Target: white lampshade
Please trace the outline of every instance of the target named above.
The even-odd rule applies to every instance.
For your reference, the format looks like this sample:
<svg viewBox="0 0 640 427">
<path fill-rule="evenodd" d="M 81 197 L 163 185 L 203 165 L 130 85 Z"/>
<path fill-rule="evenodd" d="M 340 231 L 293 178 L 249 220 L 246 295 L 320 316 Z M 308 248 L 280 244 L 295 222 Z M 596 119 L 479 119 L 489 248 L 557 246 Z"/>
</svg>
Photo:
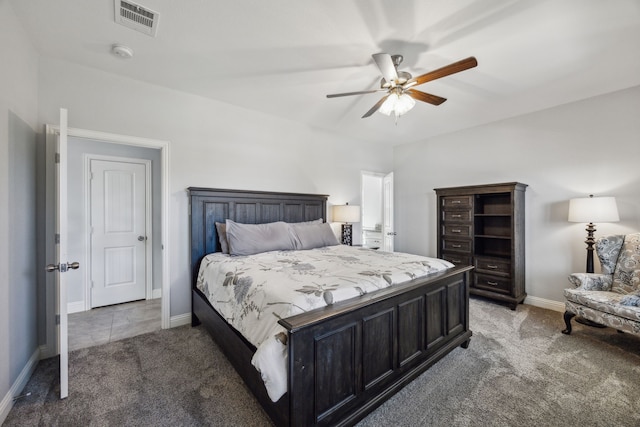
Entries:
<svg viewBox="0 0 640 427">
<path fill-rule="evenodd" d="M 360 222 L 361 213 L 360 212 L 360 206 L 354 205 L 337 205 L 333 206 L 333 220 L 336 222 L 353 223 Z"/>
<path fill-rule="evenodd" d="M 405 93 L 398 94 L 398 92 L 394 92 L 389 95 L 385 101 L 380 107 L 378 111 L 383 114 L 389 116 L 393 112 L 396 117 L 400 116 L 406 113 L 410 110 L 415 106 L 415 101 L 412 97 Z"/>
<path fill-rule="evenodd" d="M 568 222 L 574 222 L 591 223 L 614 222 L 619 221 L 619 217 L 616 202 L 614 197 L 591 197 L 585 198 L 579 198 L 571 199 L 569 203 L 569 207 Z"/>
</svg>

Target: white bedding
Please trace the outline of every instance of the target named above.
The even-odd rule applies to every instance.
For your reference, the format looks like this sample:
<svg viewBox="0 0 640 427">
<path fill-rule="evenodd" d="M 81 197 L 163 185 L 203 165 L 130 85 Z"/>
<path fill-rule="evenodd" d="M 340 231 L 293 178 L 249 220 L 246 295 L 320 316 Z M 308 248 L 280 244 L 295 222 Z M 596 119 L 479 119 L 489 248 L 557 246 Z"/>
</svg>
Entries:
<svg viewBox="0 0 640 427">
<path fill-rule="evenodd" d="M 215 309 L 257 349 L 252 362 L 260 372 L 270 397 L 275 403 L 287 390 L 287 347 L 275 337 L 285 329 L 277 324 L 277 320 L 403 282 L 452 267 L 451 263 L 443 260 L 402 253 L 391 253 L 348 246 L 339 245 L 308 250 L 292 251 L 275 251 L 246 256 L 231 256 L 220 253 L 209 254 L 202 261 L 196 285 L 207 297 Z"/>
</svg>

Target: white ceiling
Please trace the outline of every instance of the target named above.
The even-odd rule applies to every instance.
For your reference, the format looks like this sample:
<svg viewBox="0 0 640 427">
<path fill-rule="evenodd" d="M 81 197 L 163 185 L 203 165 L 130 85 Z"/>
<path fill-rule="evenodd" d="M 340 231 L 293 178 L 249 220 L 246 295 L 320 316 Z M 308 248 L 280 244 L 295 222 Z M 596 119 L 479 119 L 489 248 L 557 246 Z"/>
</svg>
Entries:
<svg viewBox="0 0 640 427">
<path fill-rule="evenodd" d="M 156 39 L 114 23 L 114 0 L 9 0 L 41 54 L 289 119 L 354 138 L 397 144 L 422 140 L 437 135 L 606 93 L 640 85 L 640 0 L 632 0 L 250 0 L 133 0 L 161 14 Z M 404 62 L 399 68 L 416 76 L 472 55 L 478 59 L 478 67 L 422 85 L 417 88 L 449 99 L 438 107 L 421 102 L 394 125 L 394 118 L 376 114 L 366 119 L 360 118 L 380 98 L 380 94 L 328 99 L 325 94 L 377 88 L 381 76 L 370 55 L 379 52 L 404 55 Z M 134 49 L 135 57 L 126 61 L 109 54 L 112 43 L 122 43 Z"/>
</svg>

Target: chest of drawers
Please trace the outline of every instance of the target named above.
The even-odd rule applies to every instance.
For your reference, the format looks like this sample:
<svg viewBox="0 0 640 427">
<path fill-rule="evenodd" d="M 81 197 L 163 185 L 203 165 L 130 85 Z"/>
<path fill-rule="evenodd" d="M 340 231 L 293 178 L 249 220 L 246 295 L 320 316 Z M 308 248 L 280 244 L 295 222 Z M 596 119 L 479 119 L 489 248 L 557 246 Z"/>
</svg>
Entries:
<svg viewBox="0 0 640 427">
<path fill-rule="evenodd" d="M 437 195 L 438 233 L 438 256 L 457 265 L 474 265 L 475 269 L 472 275 L 470 293 L 505 302 L 514 310 L 525 298 L 524 209 L 526 183 L 508 183 L 434 189 Z"/>
</svg>

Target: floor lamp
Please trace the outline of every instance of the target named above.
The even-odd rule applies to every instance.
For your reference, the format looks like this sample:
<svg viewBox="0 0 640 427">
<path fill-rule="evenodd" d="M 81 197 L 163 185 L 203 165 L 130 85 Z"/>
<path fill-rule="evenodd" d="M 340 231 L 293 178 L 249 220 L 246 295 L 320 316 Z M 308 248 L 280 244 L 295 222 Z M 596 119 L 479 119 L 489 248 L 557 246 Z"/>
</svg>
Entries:
<svg viewBox="0 0 640 427">
<path fill-rule="evenodd" d="M 346 204 L 344 205 L 337 205 L 333 206 L 333 221 L 338 222 L 342 222 L 342 232 L 341 243 L 347 245 L 352 245 L 352 223 L 360 222 L 360 206 Z"/>
<path fill-rule="evenodd" d="M 619 217 L 616 202 L 614 197 L 595 197 L 591 195 L 587 198 L 579 198 L 571 199 L 569 203 L 569 208 L 568 221 L 586 223 L 587 238 L 585 242 L 587 245 L 586 273 L 594 273 L 594 247 L 595 241 L 594 234 L 596 230 L 594 222 L 598 223 L 607 222 L 615 222 L 619 221 Z M 583 318 L 577 317 L 576 321 L 586 325 L 598 327 L 603 327 L 605 326 Z"/>
</svg>

